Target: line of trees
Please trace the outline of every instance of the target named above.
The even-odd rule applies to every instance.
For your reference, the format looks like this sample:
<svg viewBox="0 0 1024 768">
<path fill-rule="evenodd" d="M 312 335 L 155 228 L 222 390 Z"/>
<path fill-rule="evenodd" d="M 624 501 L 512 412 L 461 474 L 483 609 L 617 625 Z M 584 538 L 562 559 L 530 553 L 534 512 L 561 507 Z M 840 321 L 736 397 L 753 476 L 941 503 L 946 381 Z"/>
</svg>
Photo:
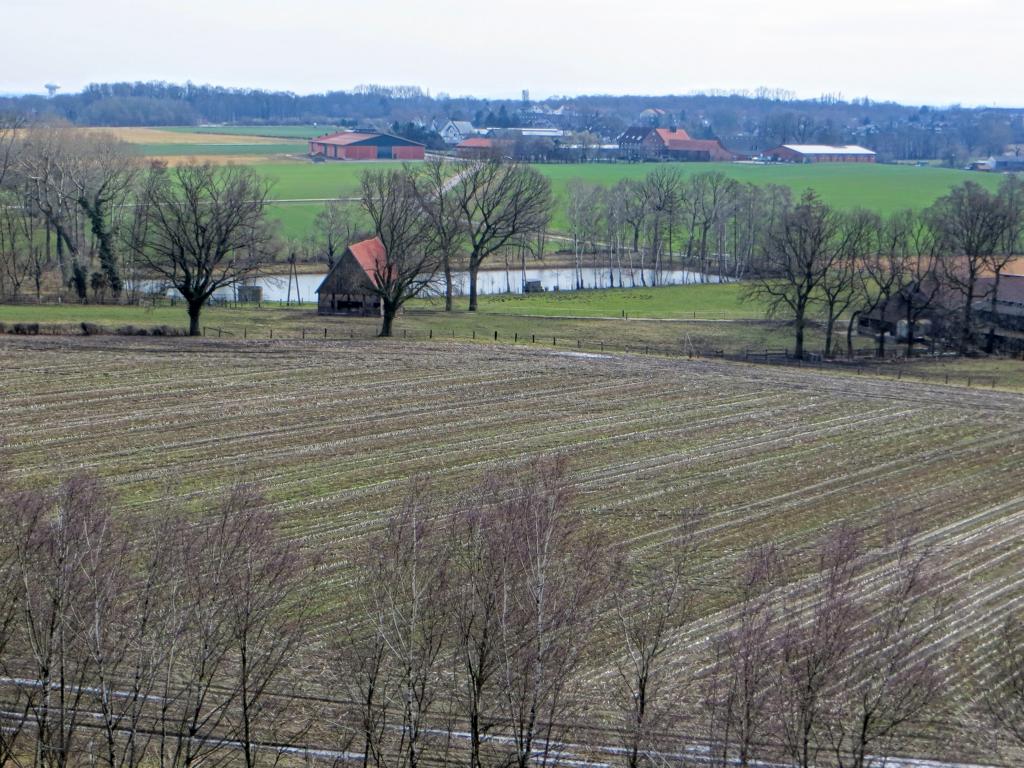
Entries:
<svg viewBox="0 0 1024 768">
<path fill-rule="evenodd" d="M 777 216 L 764 224 L 761 243 L 762 263 L 751 281 L 748 295 L 765 302 L 770 314 L 791 321 L 795 330 L 795 357 L 805 355 L 805 330 L 811 320 L 822 319 L 825 331 L 824 353 L 827 357 L 839 352 L 835 336 L 841 318 L 847 318 L 846 351 L 852 354 L 852 334 L 860 317 L 869 318 L 881 356 L 887 336 L 897 329 L 892 317 L 902 321 L 907 356 L 913 355 L 914 345 L 924 338 L 964 354 L 982 346 L 992 352 L 998 323 L 999 280 L 1010 261 L 1024 250 L 1021 234 L 1024 227 L 1024 183 L 1016 176 L 1006 176 L 997 192 L 991 192 L 973 182 L 962 183 L 921 213 L 907 210 L 883 216 L 865 210 L 839 211 L 808 190 L 799 200 L 784 200 Z M 979 316 L 987 319 L 988 329 L 984 339 L 979 331 Z M 930 325 L 925 334 L 922 321 L 927 319 Z"/>
<path fill-rule="evenodd" d="M 288 754 L 376 766 L 541 766 L 589 756 L 627 767 L 686 764 L 687 747 L 703 743 L 702 764 L 749 766 L 767 761 L 805 767 L 867 768 L 878 758 L 918 746 L 952 715 L 973 715 L 993 730 L 982 748 L 1024 748 L 1022 632 L 1012 611 L 988 660 L 966 671 L 975 684 L 974 702 L 966 709 L 947 695 L 951 663 L 944 636 L 951 599 L 941 579 L 940 557 L 904 532 L 868 544 L 865 531 L 839 524 L 810 552 L 786 552 L 767 542 L 729 559 L 728 607 L 708 618 L 709 582 L 699 512 L 670 516 L 655 562 L 620 547 L 575 504 L 566 459 L 555 457 L 487 477 L 455 502 L 443 502 L 421 481 L 354 554 L 345 592 L 317 599 L 319 561 L 282 538 L 272 509 L 253 485 L 239 485 L 200 513 L 177 509 L 146 522 L 125 519 L 102 483 L 76 476 L 51 492 L 0 487 L 0 721 L 0 766 L 133 766 L 274 765 Z M 331 629 L 313 636 L 314 606 L 317 625 Z"/>
<path fill-rule="evenodd" d="M 999 154 L 1009 145 L 1024 143 L 1024 117 L 1020 109 L 914 107 L 867 99 L 844 100 L 828 93 L 817 99 L 799 100 L 783 89 L 759 88 L 750 92 L 714 92 L 686 95 L 593 95 L 524 103 L 519 100 L 488 100 L 442 94 L 432 97 L 415 86 L 361 86 L 349 92 L 339 91 L 307 95 L 186 83 L 124 82 L 91 84 L 76 94 L 59 94 L 50 100 L 40 95 L 0 98 L 0 109 L 35 119 L 59 119 L 82 125 L 195 125 L 201 123 L 371 125 L 380 130 L 399 130 L 418 140 L 437 140 L 436 130 L 449 119 L 473 121 L 478 127 L 554 126 L 584 135 L 590 132 L 609 142 L 639 119 L 664 126 L 680 125 L 697 138 L 720 138 L 733 149 L 759 151 L 785 143 L 866 144 L 887 159 L 939 159 L 959 168 L 971 157 Z"/>
<path fill-rule="evenodd" d="M 641 180 L 623 179 L 611 188 L 576 180 L 569 183 L 566 205 L 568 232 L 573 248 L 578 288 L 584 287 L 582 270 L 587 265 L 607 275 L 606 287 L 659 285 L 665 281 L 667 271 L 684 268 L 698 272 L 701 278 L 742 279 L 761 267 L 760 238 L 762 230 L 773 222 L 779 210 L 790 202 L 790 189 L 773 185 L 757 186 L 736 181 L 719 172 L 685 174 L 674 169 L 658 168 Z"/>
</svg>

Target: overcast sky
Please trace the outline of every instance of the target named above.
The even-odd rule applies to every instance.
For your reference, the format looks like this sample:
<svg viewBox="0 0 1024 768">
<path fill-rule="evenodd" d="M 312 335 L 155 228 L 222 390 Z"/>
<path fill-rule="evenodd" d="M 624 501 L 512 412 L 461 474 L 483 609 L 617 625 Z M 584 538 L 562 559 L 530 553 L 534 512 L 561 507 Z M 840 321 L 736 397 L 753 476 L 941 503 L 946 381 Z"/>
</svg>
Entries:
<svg viewBox="0 0 1024 768">
<path fill-rule="evenodd" d="M 0 0 L 0 23 L 5 31 L 0 49 L 0 92 L 42 92 L 43 83 L 58 82 L 64 91 L 76 91 L 89 82 L 159 80 L 278 89 L 307 93 L 371 83 L 418 85 L 435 93 L 516 98 L 525 87 L 533 98 L 588 93 L 680 94 L 709 89 L 753 89 L 761 85 L 789 89 L 803 98 L 838 92 L 845 98 L 866 96 L 915 104 L 1024 106 L 1024 89 L 1019 56 L 1024 29 L 1024 0 L 700 0 L 517 0 L 513 2 L 458 0 L 101 0 Z"/>
</svg>

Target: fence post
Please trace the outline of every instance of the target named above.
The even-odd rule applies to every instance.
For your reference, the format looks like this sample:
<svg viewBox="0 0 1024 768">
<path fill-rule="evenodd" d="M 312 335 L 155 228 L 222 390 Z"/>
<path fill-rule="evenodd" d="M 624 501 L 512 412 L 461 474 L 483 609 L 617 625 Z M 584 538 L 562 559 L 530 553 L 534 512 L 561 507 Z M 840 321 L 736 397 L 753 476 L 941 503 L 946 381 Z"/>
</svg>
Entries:
<svg viewBox="0 0 1024 768">
<path fill-rule="evenodd" d="M 557 346 L 557 340 L 554 336 L 553 339 L 553 346 Z"/>
<path fill-rule="evenodd" d="M 474 341 L 476 337 L 475 334 L 475 328 L 472 332 L 472 338 Z"/>
<path fill-rule="evenodd" d="M 272 339 L 273 339 L 273 331 L 272 326 L 269 330 L 269 338 Z"/>
<path fill-rule="evenodd" d="M 515 332 L 514 337 L 514 343 L 518 342 L 518 332 Z"/>
<path fill-rule="evenodd" d="M 306 330 L 307 329 L 303 328 L 301 330 L 301 336 L 302 340 L 305 340 L 306 336 Z"/>
<path fill-rule="evenodd" d="M 207 327 L 203 326 L 202 334 L 205 338 L 206 334 L 206 328 Z"/>
<path fill-rule="evenodd" d="M 428 332 L 428 338 L 431 339 L 432 339 L 432 327 Z"/>
<path fill-rule="evenodd" d="M 325 326 L 324 331 L 324 338 L 326 339 L 328 336 L 328 330 Z"/>
<path fill-rule="evenodd" d="M 498 332 L 496 329 L 494 332 L 494 340 L 497 341 L 498 339 Z"/>
<path fill-rule="evenodd" d="M 531 338 L 532 338 L 532 343 L 534 343 L 536 342 L 536 338 L 534 333 Z"/>
<path fill-rule="evenodd" d="M 243 339 L 247 339 L 247 327 L 245 326 L 243 326 Z"/>
</svg>

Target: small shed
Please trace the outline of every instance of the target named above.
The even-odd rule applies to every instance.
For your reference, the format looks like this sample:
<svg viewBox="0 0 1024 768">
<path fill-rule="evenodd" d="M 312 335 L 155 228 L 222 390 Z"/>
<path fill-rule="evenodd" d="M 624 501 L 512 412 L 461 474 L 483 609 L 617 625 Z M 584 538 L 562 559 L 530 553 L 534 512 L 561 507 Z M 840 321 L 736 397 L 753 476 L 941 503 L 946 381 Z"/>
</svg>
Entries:
<svg viewBox="0 0 1024 768">
<path fill-rule="evenodd" d="M 379 238 L 375 237 L 349 245 L 341 255 L 317 289 L 318 299 L 318 315 L 357 315 L 364 316 L 379 315 L 381 311 L 381 301 L 375 290 L 374 276 L 386 270 L 387 260 L 384 246 Z"/>
</svg>

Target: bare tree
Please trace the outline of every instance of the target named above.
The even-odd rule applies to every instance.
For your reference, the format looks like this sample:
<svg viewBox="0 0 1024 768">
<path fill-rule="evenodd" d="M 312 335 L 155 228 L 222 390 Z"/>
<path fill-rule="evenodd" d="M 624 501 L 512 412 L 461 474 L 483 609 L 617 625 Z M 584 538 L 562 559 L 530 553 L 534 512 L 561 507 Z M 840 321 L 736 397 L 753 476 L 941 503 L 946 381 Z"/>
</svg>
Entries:
<svg viewBox="0 0 1024 768">
<path fill-rule="evenodd" d="M 780 621 L 774 590 L 781 585 L 782 563 L 775 546 L 766 544 L 754 547 L 747 553 L 746 564 L 738 581 L 738 617 L 733 626 L 713 642 L 713 665 L 705 683 L 702 697 L 708 725 L 708 734 L 712 749 L 712 761 L 715 766 L 749 765 L 758 758 L 757 750 L 771 735 L 771 688 L 773 671 L 777 664 L 775 639 Z"/>
<path fill-rule="evenodd" d="M 237 165 L 220 168 L 207 164 L 186 164 L 170 170 L 162 164 L 153 164 L 139 193 L 139 205 L 144 217 L 143 232 L 133 227 L 134 235 L 130 241 L 144 267 L 174 286 L 187 302 L 190 335 L 200 335 L 199 319 L 202 309 L 217 290 L 232 287 L 258 271 L 274 238 L 264 216 L 270 185 L 249 169 Z"/>
<path fill-rule="evenodd" d="M 8 172 L 15 163 L 19 131 L 24 128 L 24 118 L 15 114 L 0 114 L 0 187 L 2 189 Z"/>
<path fill-rule="evenodd" d="M 455 509 L 449 536 L 452 546 L 453 628 L 457 666 L 461 673 L 460 700 L 469 728 L 470 751 L 469 768 L 481 768 L 488 763 L 489 755 L 485 755 L 486 738 L 499 721 L 496 680 L 500 671 L 500 617 L 512 576 L 513 564 L 502 524 L 506 519 L 497 512 L 504 501 L 501 483 L 493 476 L 488 478 Z"/>
<path fill-rule="evenodd" d="M 950 190 L 949 194 L 938 199 L 927 211 L 928 220 L 939 241 L 942 250 L 945 280 L 962 295 L 961 327 L 959 347 L 961 353 L 966 353 L 974 342 L 974 304 L 979 297 L 977 283 L 985 267 L 999 248 L 1005 236 L 1008 220 L 1004 201 L 974 182 L 966 182 Z"/>
<path fill-rule="evenodd" d="M 531 238 L 548 225 L 552 204 L 550 182 L 536 170 L 526 165 L 492 159 L 477 161 L 462 170 L 455 188 L 456 199 L 461 213 L 470 252 L 468 266 L 470 286 L 469 311 L 477 311 L 477 283 L 478 273 L 484 261 L 495 253 L 510 247 L 529 247 Z"/>
<path fill-rule="evenodd" d="M 316 234 L 313 248 L 326 258 L 329 267 L 333 267 L 336 259 L 344 250 L 347 245 L 355 241 L 359 233 L 367 230 L 367 224 L 361 217 L 358 203 L 338 200 L 331 200 L 317 214 L 314 220 L 314 227 Z"/>
<path fill-rule="evenodd" d="M 445 312 L 451 312 L 453 307 L 453 263 L 464 244 L 465 234 L 458 197 L 455 190 L 461 174 L 452 164 L 440 158 L 432 158 L 424 163 L 415 177 L 415 186 L 420 204 L 427 215 L 433 230 L 432 238 L 441 262 L 445 287 Z"/>
<path fill-rule="evenodd" d="M 993 664 L 986 674 L 978 675 L 977 684 L 980 691 L 980 703 L 986 720 L 994 726 L 1000 741 L 1007 742 L 1019 749 L 1024 749 L 1024 618 L 1016 614 L 1010 614 L 999 629 L 996 650 L 989 656 Z"/>
<path fill-rule="evenodd" d="M 993 353 L 995 345 L 995 334 L 998 321 L 998 299 L 1001 276 L 1003 272 L 1013 259 L 1022 252 L 1024 231 L 1024 183 L 1015 173 L 1006 176 L 1000 186 L 998 194 L 1006 218 L 1003 233 L 998 247 L 988 258 L 988 267 L 994 275 L 992 287 L 987 298 L 989 303 L 991 319 L 986 346 L 986 352 Z"/>
<path fill-rule="evenodd" d="M 824 355 L 831 358 L 834 350 L 834 335 L 837 322 L 857 299 L 857 276 L 864 254 L 868 249 L 874 233 L 877 229 L 877 217 L 869 211 L 857 210 L 843 217 L 841 237 L 842 247 L 837 253 L 830 266 L 823 272 L 818 288 L 820 300 L 826 318 Z"/>
<path fill-rule="evenodd" d="M 109 499 L 96 480 L 74 476 L 53 493 L 38 492 L 24 494 L 14 503 L 13 517 L 6 522 L 14 531 L 18 546 L 13 567 L 21 588 L 19 622 L 25 656 L 18 685 L 31 689 L 24 694 L 29 704 L 30 720 L 35 738 L 33 764 L 42 768 L 61 768 L 75 764 L 86 708 L 81 704 L 88 696 L 92 663 L 85 644 L 88 628 L 75 608 L 91 602 L 94 584 L 86 575 L 92 557 L 106 561 L 105 531 L 110 525 Z"/>
<path fill-rule="evenodd" d="M 571 684 L 580 663 L 594 615 L 610 580 L 603 553 L 607 551 L 598 535 L 589 532 L 581 516 L 572 510 L 570 489 L 566 485 L 567 462 L 564 457 L 539 460 L 506 487 L 506 503 L 499 508 L 512 574 L 498 620 L 501 700 L 513 750 L 506 764 L 523 768 L 533 764 L 548 765 L 553 760 L 552 747 L 571 715 Z"/>
<path fill-rule="evenodd" d="M 368 592 L 372 613 L 365 618 L 374 621 L 381 651 L 387 654 L 400 715 L 397 741 L 390 750 L 397 765 L 413 768 L 422 764 L 428 751 L 427 736 L 428 720 L 439 692 L 437 678 L 442 651 L 448 630 L 449 617 L 445 596 L 447 589 L 447 566 L 443 548 L 437 543 L 435 526 L 431 521 L 426 485 L 417 482 L 402 507 L 389 520 L 386 528 L 370 545 L 371 560 L 366 565 L 363 586 Z"/>
<path fill-rule="evenodd" d="M 838 768 L 866 768 L 873 763 L 872 755 L 888 755 L 900 748 L 908 737 L 908 726 L 918 729 L 923 725 L 926 715 L 937 710 L 945 680 L 944 672 L 945 661 L 931 646 L 945 627 L 944 614 L 947 601 L 935 597 L 932 552 L 914 549 L 911 536 L 902 536 L 896 544 L 892 561 L 881 568 L 879 576 L 882 586 L 879 597 L 861 599 L 859 623 L 847 630 L 856 637 L 838 671 L 831 696 L 830 714 L 825 723 L 825 731 Z"/>
<path fill-rule="evenodd" d="M 788 758 L 799 768 L 812 768 L 826 743 L 822 731 L 829 712 L 828 691 L 837 682 L 852 639 L 849 631 L 858 616 L 853 593 L 859 569 L 859 533 L 841 525 L 827 536 L 819 554 L 818 573 L 814 580 L 806 613 L 798 606 L 785 607 L 786 617 L 779 637 L 778 666 L 773 682 L 777 723 Z"/>
<path fill-rule="evenodd" d="M 809 310 L 816 299 L 821 282 L 834 266 L 846 246 L 843 230 L 843 217 L 822 201 L 813 192 L 807 191 L 796 205 L 790 206 L 766 232 L 763 246 L 765 263 L 765 268 L 754 280 L 749 290 L 751 295 L 766 302 L 770 315 L 783 315 L 792 319 L 795 331 L 794 356 L 799 359 L 804 356 L 805 332 Z"/>
<path fill-rule="evenodd" d="M 624 565 L 624 582 L 611 589 L 617 633 L 620 638 L 620 653 L 615 664 L 616 682 L 611 691 L 613 698 L 612 705 L 621 718 L 621 734 L 625 765 L 631 768 L 649 764 L 650 754 L 657 746 L 656 735 L 668 725 L 675 701 L 668 696 L 679 683 L 669 680 L 667 657 L 674 631 L 692 615 L 693 590 L 690 557 L 692 553 L 691 521 L 683 521 L 681 539 L 669 542 L 670 558 L 668 565 L 645 565 L 627 561 Z"/>
<path fill-rule="evenodd" d="M 382 171 L 365 171 L 361 178 L 362 204 L 372 222 L 375 233 L 384 246 L 383 257 L 375 266 L 372 276 L 374 292 L 380 297 L 382 306 L 382 322 L 380 337 L 391 337 L 394 318 L 406 301 L 418 295 L 433 283 L 442 260 L 435 240 L 431 218 L 421 203 L 412 172 L 407 169 Z"/>
</svg>

